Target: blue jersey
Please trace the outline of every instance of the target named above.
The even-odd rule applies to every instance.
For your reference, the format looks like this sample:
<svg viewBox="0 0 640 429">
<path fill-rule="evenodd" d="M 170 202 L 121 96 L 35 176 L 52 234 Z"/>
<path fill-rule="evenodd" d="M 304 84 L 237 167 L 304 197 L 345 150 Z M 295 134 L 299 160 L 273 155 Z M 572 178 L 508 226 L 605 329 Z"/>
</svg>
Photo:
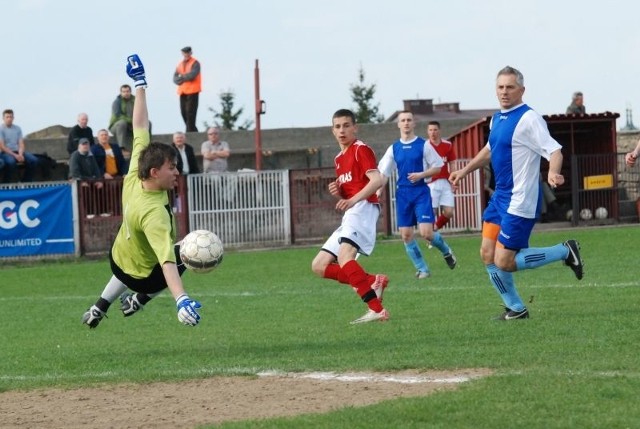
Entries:
<svg viewBox="0 0 640 429">
<path fill-rule="evenodd" d="M 561 145 L 550 136 L 545 120 L 541 116 L 524 103 L 512 109 L 495 113 L 492 118 L 490 128 L 488 147 L 491 151 L 491 162 L 495 179 L 495 192 L 492 198 L 492 203 L 497 204 L 498 211 L 530 219 L 536 218 L 540 192 L 540 161 L 542 156 L 549 161 L 551 153 L 561 149 Z"/>
<path fill-rule="evenodd" d="M 421 188 L 425 186 L 427 179 L 412 184 L 408 178 L 409 173 L 422 172 L 434 167 L 442 167 L 444 163 L 441 158 L 432 146 L 427 143 L 425 139 L 416 136 L 412 141 L 406 142 L 399 139 L 392 144 L 387 150 L 383 156 L 378 166 L 381 173 L 388 177 L 392 175 L 394 168 L 397 168 L 397 187 L 408 187 Z"/>
</svg>

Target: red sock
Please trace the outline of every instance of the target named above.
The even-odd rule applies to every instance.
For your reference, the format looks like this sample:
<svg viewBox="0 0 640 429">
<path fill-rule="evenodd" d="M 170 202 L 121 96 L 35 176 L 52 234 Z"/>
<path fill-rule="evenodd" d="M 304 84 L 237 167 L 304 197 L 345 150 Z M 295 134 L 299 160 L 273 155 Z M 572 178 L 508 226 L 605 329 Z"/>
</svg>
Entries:
<svg viewBox="0 0 640 429">
<path fill-rule="evenodd" d="M 449 220 L 450 219 L 443 215 L 439 215 L 435 223 L 438 230 L 440 229 L 447 224 Z"/>
<path fill-rule="evenodd" d="M 344 284 L 349 284 L 349 280 L 348 277 L 337 263 L 332 263 L 327 266 L 324 273 L 324 278 L 332 279 Z M 375 282 L 375 277 L 374 280 Z"/>
<path fill-rule="evenodd" d="M 370 309 L 376 312 L 382 311 L 383 307 L 375 292 L 371 287 L 372 281 L 370 281 L 372 276 L 366 273 L 356 260 L 351 260 L 342 266 L 342 271 L 348 276 L 349 284 L 353 287 L 364 302 L 368 305 Z"/>
</svg>

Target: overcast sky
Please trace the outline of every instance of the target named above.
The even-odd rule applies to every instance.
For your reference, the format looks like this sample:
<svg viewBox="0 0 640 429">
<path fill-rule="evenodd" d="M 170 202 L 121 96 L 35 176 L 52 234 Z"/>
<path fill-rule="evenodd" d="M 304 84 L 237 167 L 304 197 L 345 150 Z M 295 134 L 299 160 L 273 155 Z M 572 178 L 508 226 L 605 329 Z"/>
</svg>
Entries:
<svg viewBox="0 0 640 429">
<path fill-rule="evenodd" d="M 494 86 L 496 71 L 508 64 L 521 70 L 525 77 L 525 101 L 541 114 L 564 113 L 574 90 L 584 91 L 587 112 L 619 112 L 618 128 L 626 124 L 625 108 L 635 108 L 635 123 L 640 126 L 640 3 L 629 1 L 582 1 L 430 0 L 384 1 L 374 0 L 310 1 L 290 0 L 173 1 L 1 0 L 3 18 L 0 27 L 3 43 L 0 107 L 15 109 L 15 122 L 27 134 L 55 124 L 73 126 L 79 112 L 87 112 L 94 132 L 108 125 L 110 106 L 121 84 L 130 82 L 123 69 L 127 55 L 138 52 L 147 69 L 149 110 L 155 133 L 169 133 L 184 129 L 172 76 L 183 46 L 190 45 L 202 66 L 203 82 L 197 125 L 214 120 L 208 106 L 220 111 L 220 92 L 230 90 L 236 94 L 236 108 L 244 107 L 243 119 L 254 119 L 254 60 L 259 60 L 261 98 L 266 101 L 267 113 L 261 117 L 262 129 L 327 126 L 335 109 L 353 107 L 349 87 L 357 81 L 359 67 L 364 68 L 366 85 L 376 84 L 375 99 L 385 117 L 402 108 L 403 99 L 430 98 L 437 102 L 460 102 L 461 109 L 496 108 Z"/>
</svg>

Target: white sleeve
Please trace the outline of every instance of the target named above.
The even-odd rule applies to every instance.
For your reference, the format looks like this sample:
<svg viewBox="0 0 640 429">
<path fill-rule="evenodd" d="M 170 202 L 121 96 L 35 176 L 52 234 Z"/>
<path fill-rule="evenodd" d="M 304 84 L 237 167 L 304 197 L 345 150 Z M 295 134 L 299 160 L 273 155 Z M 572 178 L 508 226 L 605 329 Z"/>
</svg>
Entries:
<svg viewBox="0 0 640 429">
<path fill-rule="evenodd" d="M 526 142 L 529 142 L 532 150 L 549 161 L 550 154 L 562 148 L 562 146 L 550 135 L 547 124 L 539 113 L 529 109 L 522 118 L 527 121 L 527 126 L 525 129 L 527 130 L 528 138 L 522 139 Z"/>
<path fill-rule="evenodd" d="M 378 164 L 378 169 L 380 173 L 387 177 L 391 177 L 396 167 L 396 165 L 393 154 L 393 145 L 388 147 L 388 148 Z"/>
<path fill-rule="evenodd" d="M 441 157 L 432 146 L 428 141 L 424 145 L 423 156 L 424 172 L 430 168 L 435 167 L 441 167 L 445 165 Z"/>
</svg>

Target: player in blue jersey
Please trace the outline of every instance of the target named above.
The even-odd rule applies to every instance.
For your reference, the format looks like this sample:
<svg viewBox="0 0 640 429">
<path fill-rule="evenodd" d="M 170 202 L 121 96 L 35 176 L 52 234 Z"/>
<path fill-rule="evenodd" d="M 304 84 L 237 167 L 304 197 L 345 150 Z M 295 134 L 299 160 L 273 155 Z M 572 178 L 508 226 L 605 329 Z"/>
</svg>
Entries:
<svg viewBox="0 0 640 429">
<path fill-rule="evenodd" d="M 496 93 L 501 110 L 493 115 L 490 126 L 489 141 L 465 167 L 451 174 L 450 181 L 454 186 L 469 173 L 490 163 L 495 176 L 495 190 L 483 215 L 481 255 L 491 282 L 502 298 L 505 310 L 497 319 L 502 320 L 512 320 L 529 318 L 529 312 L 517 292 L 513 278 L 513 271 L 536 268 L 557 261 L 563 261 L 574 273 L 579 281 L 583 276 L 583 265 L 577 241 L 571 239 L 553 246 L 542 248 L 529 248 L 529 238 L 540 211 L 542 197 L 539 178 L 541 157 L 549 161 L 548 183 L 553 189 L 563 184 L 565 179 L 561 173 L 563 158 L 560 144 L 551 137 L 544 119 L 521 100 L 525 90 L 523 74 L 516 69 L 509 66 L 499 70 L 496 81 Z"/>
<path fill-rule="evenodd" d="M 398 126 L 402 136 L 388 148 L 379 163 L 378 168 L 385 178 L 385 183 L 397 168 L 396 206 L 397 224 L 408 256 L 416 268 L 416 276 L 419 280 L 430 276 L 430 270 L 422 254 L 418 243 L 414 238 L 414 230 L 417 223 L 420 236 L 428 241 L 442 253 L 446 262 L 451 269 L 455 268 L 457 261 L 455 256 L 439 232 L 434 231 L 433 224 L 435 220 L 433 211 L 430 191 L 427 180 L 440 172 L 444 164 L 442 159 L 431 145 L 424 139 L 415 135 L 415 124 L 413 114 L 405 110 L 398 115 Z"/>
</svg>

